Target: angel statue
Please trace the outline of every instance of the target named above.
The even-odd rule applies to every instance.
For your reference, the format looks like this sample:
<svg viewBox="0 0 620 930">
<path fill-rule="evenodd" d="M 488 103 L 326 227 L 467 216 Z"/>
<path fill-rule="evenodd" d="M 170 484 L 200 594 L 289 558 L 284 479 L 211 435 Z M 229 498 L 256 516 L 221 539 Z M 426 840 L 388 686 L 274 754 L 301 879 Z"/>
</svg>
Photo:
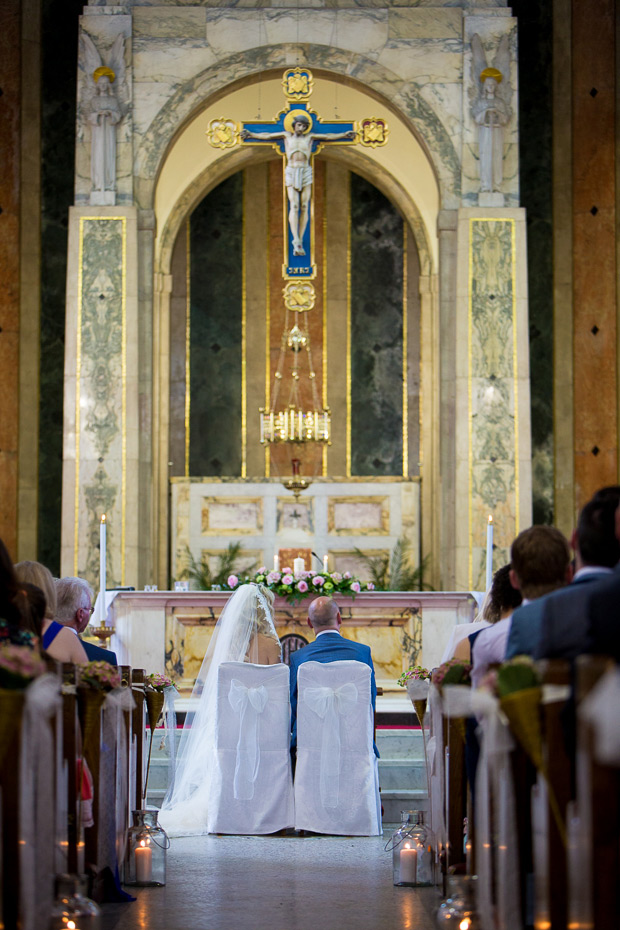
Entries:
<svg viewBox="0 0 620 930">
<path fill-rule="evenodd" d="M 86 79 L 81 97 L 80 108 L 91 125 L 91 204 L 114 204 L 116 187 L 116 128 L 125 114 L 126 108 L 116 94 L 113 85 L 124 88 L 125 67 L 124 56 L 124 36 L 118 35 L 109 54 L 109 64 L 105 66 L 91 38 L 83 32 L 80 37 L 80 66 L 85 73 Z"/>
<path fill-rule="evenodd" d="M 501 39 L 491 68 L 487 63 L 486 54 L 479 35 L 474 33 L 471 41 L 473 60 L 472 70 L 475 82 L 475 98 L 471 107 L 471 113 L 479 129 L 479 154 L 480 192 L 494 192 L 501 191 L 503 176 L 503 128 L 509 121 L 512 115 L 512 110 L 509 103 L 511 97 L 510 74 L 510 55 L 508 35 L 504 34 Z"/>
</svg>

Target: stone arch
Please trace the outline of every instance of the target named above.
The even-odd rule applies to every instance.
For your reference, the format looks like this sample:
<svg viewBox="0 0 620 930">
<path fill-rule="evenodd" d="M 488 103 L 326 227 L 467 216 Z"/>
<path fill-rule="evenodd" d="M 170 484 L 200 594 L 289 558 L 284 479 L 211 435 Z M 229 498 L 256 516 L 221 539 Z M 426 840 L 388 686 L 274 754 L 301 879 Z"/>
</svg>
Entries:
<svg viewBox="0 0 620 930">
<path fill-rule="evenodd" d="M 395 113 L 408 125 L 416 139 L 424 149 L 437 179 L 443 209 L 457 207 L 460 201 L 461 171 L 460 162 L 452 140 L 440 118 L 412 84 L 370 58 L 353 52 L 316 45 L 301 48 L 288 44 L 255 49 L 223 59 L 182 85 L 159 112 L 147 130 L 137 151 L 134 169 L 136 202 L 143 209 L 152 209 L 158 176 L 174 141 L 207 102 L 214 102 L 242 84 L 253 83 L 272 77 L 294 63 L 312 68 L 315 74 L 332 80 L 336 77 L 342 78 L 344 83 L 357 87 Z"/>
</svg>

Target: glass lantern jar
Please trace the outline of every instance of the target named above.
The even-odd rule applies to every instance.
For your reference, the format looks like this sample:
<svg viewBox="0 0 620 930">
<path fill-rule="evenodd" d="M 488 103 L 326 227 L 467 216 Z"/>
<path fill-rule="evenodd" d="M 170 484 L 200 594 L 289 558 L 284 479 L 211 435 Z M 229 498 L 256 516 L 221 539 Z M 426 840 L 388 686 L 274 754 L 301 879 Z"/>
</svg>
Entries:
<svg viewBox="0 0 620 930">
<path fill-rule="evenodd" d="M 56 877 L 56 896 L 52 907 L 49 925 L 49 930 L 100 930 L 100 908 L 86 896 L 86 878 L 82 876 L 69 874 L 63 874 Z"/>
<path fill-rule="evenodd" d="M 430 832 L 424 822 L 424 811 L 401 811 L 401 826 L 394 832 L 385 849 L 391 849 L 393 858 L 393 885 L 398 886 L 427 886 L 433 884 L 433 853 Z"/>
<path fill-rule="evenodd" d="M 132 812 L 133 823 L 128 832 L 124 876 L 124 885 L 161 886 L 166 883 L 166 852 L 170 844 L 169 838 L 158 822 L 158 810 L 136 810 Z"/>
<path fill-rule="evenodd" d="M 448 896 L 439 907 L 436 918 L 436 923 L 439 930 L 479 930 L 480 926 L 475 909 L 474 894 L 476 876 L 462 876 L 448 875 Z"/>
</svg>

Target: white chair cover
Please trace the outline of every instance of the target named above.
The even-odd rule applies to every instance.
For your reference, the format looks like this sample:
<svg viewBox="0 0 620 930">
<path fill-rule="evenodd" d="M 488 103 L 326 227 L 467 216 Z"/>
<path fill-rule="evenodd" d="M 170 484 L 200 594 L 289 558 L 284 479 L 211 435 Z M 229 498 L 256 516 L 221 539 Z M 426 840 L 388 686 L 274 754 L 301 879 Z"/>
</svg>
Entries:
<svg viewBox="0 0 620 930">
<path fill-rule="evenodd" d="M 218 670 L 215 737 L 216 755 L 212 786 L 212 801 L 209 805 L 208 831 L 212 833 L 245 834 L 268 834 L 293 826 L 294 816 L 290 748 L 290 728 L 289 668 L 285 665 L 263 666 L 240 662 L 222 663 Z"/>
<path fill-rule="evenodd" d="M 373 748 L 373 716 L 371 700 L 371 669 L 366 664 L 355 661 L 341 661 L 322 663 L 310 661 L 301 665 L 298 672 L 297 755 L 295 782 L 295 828 L 320 833 L 346 835 L 378 835 L 382 834 L 377 760 Z"/>
</svg>

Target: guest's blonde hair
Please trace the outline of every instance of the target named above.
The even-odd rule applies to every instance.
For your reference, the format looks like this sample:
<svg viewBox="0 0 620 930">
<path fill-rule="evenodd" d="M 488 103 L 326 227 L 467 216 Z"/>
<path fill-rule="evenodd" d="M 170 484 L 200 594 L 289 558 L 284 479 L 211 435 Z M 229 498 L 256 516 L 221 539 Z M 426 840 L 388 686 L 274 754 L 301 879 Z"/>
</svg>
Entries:
<svg viewBox="0 0 620 930">
<path fill-rule="evenodd" d="M 16 564 L 14 567 L 18 581 L 35 585 L 42 590 L 45 596 L 46 602 L 45 619 L 51 619 L 55 618 L 57 601 L 55 585 L 53 577 L 50 571 L 41 562 L 25 560 Z"/>
</svg>

